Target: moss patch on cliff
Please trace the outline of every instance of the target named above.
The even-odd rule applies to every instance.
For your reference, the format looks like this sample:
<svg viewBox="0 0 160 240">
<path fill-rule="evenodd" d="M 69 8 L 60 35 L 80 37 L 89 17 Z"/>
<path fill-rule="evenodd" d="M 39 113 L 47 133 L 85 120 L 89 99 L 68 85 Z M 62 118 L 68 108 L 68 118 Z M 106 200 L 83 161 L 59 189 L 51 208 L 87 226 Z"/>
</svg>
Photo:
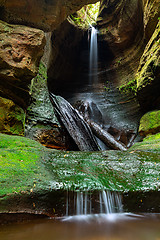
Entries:
<svg viewBox="0 0 160 240">
<path fill-rule="evenodd" d="M 135 191 L 148 189 L 156 190 L 158 185 L 157 179 L 160 169 L 160 153 L 128 151 L 128 152 L 113 151 L 99 152 L 68 152 L 48 150 L 35 141 L 16 136 L 9 136 L 0 134 L 0 163 L 1 167 L 0 174 L 0 195 L 1 197 L 5 195 L 25 192 L 29 194 L 39 192 L 62 190 L 76 190 L 89 191 L 107 189 L 119 191 Z M 153 146 L 156 147 L 155 143 L 153 140 Z M 150 170 L 154 174 L 149 174 Z M 160 150 L 160 147 L 156 149 Z M 148 142 L 146 141 L 144 145 Z M 150 149 L 152 148 L 150 144 Z M 157 165 L 155 166 L 155 161 Z"/>
<path fill-rule="evenodd" d="M 137 151 L 138 147 L 125 152 L 116 151 L 94 152 L 69 152 L 48 150 L 38 143 L 32 140 L 23 137 L 11 136 L 0 134 L 0 212 L 39 212 L 39 213 L 51 211 L 51 214 L 54 215 L 55 211 L 61 211 L 64 206 L 66 191 L 87 191 L 91 192 L 105 189 L 124 192 L 137 192 L 158 191 L 160 184 L 159 180 L 160 164 L 160 143 L 158 148 L 154 140 L 150 139 L 149 140 L 151 150 L 152 146 L 158 150 L 154 151 Z M 147 139 L 141 148 L 144 149 Z M 49 204 L 50 210 L 45 210 Z M 155 140 L 159 142 L 159 137 Z M 63 198 L 63 205 L 61 201 Z"/>
<path fill-rule="evenodd" d="M 158 133 L 154 135 L 150 135 L 145 138 L 144 138 L 142 142 L 135 143 L 130 149 L 131 151 L 134 150 L 140 150 L 155 151 L 160 151 L 160 133 Z"/>
<path fill-rule="evenodd" d="M 41 154 L 42 156 L 43 147 L 36 142 L 28 139 L 16 136 L 14 137 L 6 135 L 0 134 L 0 191 L 0 196 L 8 194 L 21 192 L 26 191 L 33 191 L 30 189 L 36 188 L 36 184 L 39 180 L 42 181 L 45 170 L 42 171 Z"/>
<path fill-rule="evenodd" d="M 91 25 L 95 24 L 98 16 L 100 6 L 100 2 L 98 2 L 94 4 L 90 4 L 83 7 L 78 11 L 74 14 L 70 15 L 70 17 L 68 17 L 68 21 L 72 24 L 73 24 L 83 29 L 88 29 Z"/>
<path fill-rule="evenodd" d="M 140 135 L 145 136 L 147 136 L 149 134 L 154 134 L 158 132 L 160 132 L 160 111 L 152 111 L 147 113 L 141 118 L 140 122 L 139 131 Z"/>
<path fill-rule="evenodd" d="M 160 58 L 159 54 L 160 50 L 160 20 L 155 30 L 155 31 L 152 36 L 146 47 L 143 55 L 142 56 L 136 78 L 137 79 L 137 83 L 138 91 L 139 91 L 143 88 L 144 88 L 148 85 L 150 85 L 159 78 L 160 74 Z"/>
<path fill-rule="evenodd" d="M 127 94 L 132 94 L 136 95 L 137 89 L 137 81 L 134 79 L 128 82 L 129 83 L 124 84 L 119 87 L 118 86 L 118 90 L 122 93 Z"/>
<path fill-rule="evenodd" d="M 25 114 L 24 110 L 17 105 L 11 100 L 0 97 L 0 132 L 3 133 L 11 134 L 16 135 L 24 135 Z"/>
</svg>

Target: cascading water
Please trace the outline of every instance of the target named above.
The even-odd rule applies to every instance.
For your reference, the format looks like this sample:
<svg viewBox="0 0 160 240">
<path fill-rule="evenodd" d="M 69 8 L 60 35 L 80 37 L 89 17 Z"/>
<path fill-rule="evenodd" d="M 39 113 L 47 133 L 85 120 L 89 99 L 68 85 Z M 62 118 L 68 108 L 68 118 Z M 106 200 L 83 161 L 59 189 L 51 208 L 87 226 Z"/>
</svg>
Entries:
<svg viewBox="0 0 160 240">
<path fill-rule="evenodd" d="M 89 73 L 90 85 L 94 84 L 92 83 L 97 83 L 98 77 L 98 55 L 97 38 L 97 34 L 98 32 L 92 25 L 91 30 L 90 47 L 90 51 L 89 68 Z"/>
<path fill-rule="evenodd" d="M 123 211 L 123 207 L 121 197 L 118 193 L 114 192 L 106 191 L 102 191 L 94 195 L 93 193 L 93 195 L 87 192 L 70 192 L 67 194 L 66 209 L 66 216 L 77 215 L 100 214 L 98 213 L 103 214 L 122 213 Z"/>
</svg>

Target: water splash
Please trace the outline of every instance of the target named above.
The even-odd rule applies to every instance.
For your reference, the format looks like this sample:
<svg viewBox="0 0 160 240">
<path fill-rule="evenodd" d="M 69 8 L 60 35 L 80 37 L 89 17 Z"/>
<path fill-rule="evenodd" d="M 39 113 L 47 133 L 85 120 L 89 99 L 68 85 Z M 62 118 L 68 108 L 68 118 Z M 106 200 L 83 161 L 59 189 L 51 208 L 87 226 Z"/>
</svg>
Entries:
<svg viewBox="0 0 160 240">
<path fill-rule="evenodd" d="M 98 213 L 104 214 L 121 213 L 123 212 L 123 208 L 121 196 L 118 193 L 114 192 L 107 191 L 103 191 L 96 194 L 91 194 L 87 192 L 72 192 L 67 193 L 66 208 L 66 216 L 75 215 L 79 215 L 96 214 L 100 214 Z"/>
<path fill-rule="evenodd" d="M 98 32 L 92 25 L 91 30 L 90 47 L 90 51 L 89 68 L 89 77 L 90 85 L 91 85 L 98 82 L 98 55 L 97 38 L 97 34 Z"/>
</svg>

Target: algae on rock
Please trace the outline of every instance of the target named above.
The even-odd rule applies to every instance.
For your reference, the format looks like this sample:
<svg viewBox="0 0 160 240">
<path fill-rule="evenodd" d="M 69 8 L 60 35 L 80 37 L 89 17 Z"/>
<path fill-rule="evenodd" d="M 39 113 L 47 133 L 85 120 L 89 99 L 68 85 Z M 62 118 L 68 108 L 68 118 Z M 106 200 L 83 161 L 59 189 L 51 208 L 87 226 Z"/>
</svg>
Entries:
<svg viewBox="0 0 160 240">
<path fill-rule="evenodd" d="M 67 191 L 86 191 L 91 192 L 104 190 L 119 191 L 124 194 L 137 193 L 143 193 L 144 197 L 149 191 L 158 194 L 159 189 L 160 155 L 160 151 L 139 151 L 135 150 L 123 152 L 117 151 L 93 152 L 67 152 L 47 149 L 35 141 L 23 137 L 13 136 L 8 136 L 0 133 L 0 213 L 7 212 L 22 212 L 43 213 L 54 216 L 53 207 L 57 215 L 61 212 L 64 206 L 61 201 L 66 202 L 65 195 Z M 135 198 L 135 204 L 137 204 L 137 198 Z"/>
<path fill-rule="evenodd" d="M 160 132 L 160 111 L 156 110 L 158 111 L 155 111 L 149 112 L 144 115 L 143 116 L 140 121 L 139 132 L 141 136 L 146 136 L 150 134 L 155 134 L 159 132 Z"/>
<path fill-rule="evenodd" d="M 47 84 L 47 67 L 41 62 L 39 67 L 39 71 L 38 74 L 32 81 L 30 92 L 31 94 L 31 101 L 30 105 L 27 110 L 26 125 L 25 136 L 38 141 L 45 146 L 50 148 L 54 148 L 66 150 L 69 146 L 69 141 L 68 136 L 65 131 L 61 126 L 58 121 L 54 113 L 54 110 L 49 98 L 49 94 Z"/>
<path fill-rule="evenodd" d="M 15 135 L 24 135 L 25 118 L 25 114 L 24 110 L 17 105 L 11 100 L 0 97 L 0 132 L 3 133 Z"/>
<path fill-rule="evenodd" d="M 160 20 L 150 40 L 147 45 L 141 58 L 139 66 L 136 77 L 137 83 L 137 95 L 140 103 L 143 109 L 148 110 L 156 109 L 160 104 L 160 96 L 159 98 L 160 84 L 159 80 L 160 78 Z"/>
</svg>

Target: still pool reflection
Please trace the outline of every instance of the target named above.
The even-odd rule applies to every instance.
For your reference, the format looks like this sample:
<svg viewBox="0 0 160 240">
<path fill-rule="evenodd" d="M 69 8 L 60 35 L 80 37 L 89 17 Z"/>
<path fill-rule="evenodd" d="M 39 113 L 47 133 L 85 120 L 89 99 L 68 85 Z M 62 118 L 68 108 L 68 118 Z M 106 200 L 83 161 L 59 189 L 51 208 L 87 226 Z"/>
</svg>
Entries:
<svg viewBox="0 0 160 240">
<path fill-rule="evenodd" d="M 127 214 L 109 214 L 107 215 L 103 214 L 97 215 L 92 215 L 69 217 L 58 220 L 49 219 L 47 220 L 41 220 L 5 226 L 1 226 L 0 231 L 0 239 L 3 240 L 83 240 L 133 240 L 160 240 L 160 214 L 145 214 L 141 215 Z"/>
</svg>

